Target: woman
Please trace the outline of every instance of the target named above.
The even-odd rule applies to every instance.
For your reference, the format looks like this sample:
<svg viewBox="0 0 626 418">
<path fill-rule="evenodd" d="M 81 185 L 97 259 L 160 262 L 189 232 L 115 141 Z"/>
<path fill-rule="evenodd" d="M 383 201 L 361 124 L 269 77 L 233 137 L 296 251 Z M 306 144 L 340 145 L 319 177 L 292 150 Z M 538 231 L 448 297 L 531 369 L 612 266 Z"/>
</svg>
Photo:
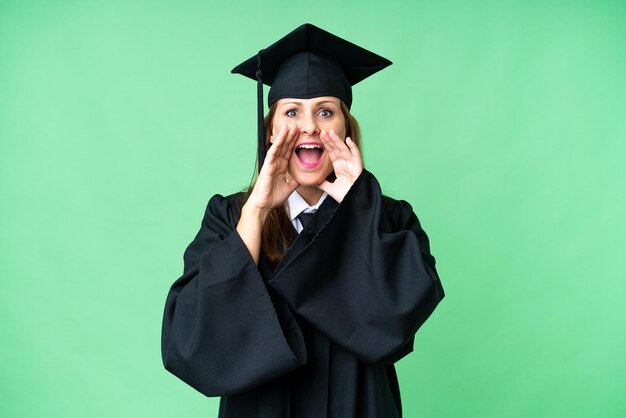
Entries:
<svg viewBox="0 0 626 418">
<path fill-rule="evenodd" d="M 207 396 L 221 396 L 219 417 L 393 418 L 402 416 L 398 384 L 393 363 L 412 351 L 414 334 L 444 297 L 427 238 L 408 202 L 383 196 L 376 178 L 363 167 L 359 150 L 359 126 L 348 111 L 352 101 L 351 86 L 392 63 L 387 60 L 307 23 L 232 70 L 272 86 L 268 98 L 270 110 L 259 133 L 259 176 L 248 192 L 210 199 L 200 231 L 186 251 L 184 274 L 172 286 L 167 298 L 163 326 L 162 349 L 164 367 Z"/>
</svg>

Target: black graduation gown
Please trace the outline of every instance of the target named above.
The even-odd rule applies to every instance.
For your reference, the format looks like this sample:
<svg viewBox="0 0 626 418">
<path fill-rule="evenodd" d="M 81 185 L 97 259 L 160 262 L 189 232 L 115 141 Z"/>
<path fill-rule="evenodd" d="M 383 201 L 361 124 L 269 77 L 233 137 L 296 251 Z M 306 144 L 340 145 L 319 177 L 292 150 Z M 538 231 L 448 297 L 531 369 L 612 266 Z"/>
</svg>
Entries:
<svg viewBox="0 0 626 418">
<path fill-rule="evenodd" d="M 340 204 L 330 197 L 324 201 L 309 224 L 298 236 L 279 265 L 272 272 L 262 258 L 256 267 L 236 228 L 239 216 L 238 194 L 225 197 L 217 195 L 210 200 L 199 232 L 184 254 L 184 274 L 172 286 L 166 300 L 162 334 L 162 354 L 165 368 L 207 396 L 221 396 L 219 418 L 401 418 L 400 394 L 393 363 L 412 351 L 414 335 L 444 296 L 429 247 L 428 238 L 408 203 L 383 196 L 375 176 L 364 170 Z"/>
</svg>

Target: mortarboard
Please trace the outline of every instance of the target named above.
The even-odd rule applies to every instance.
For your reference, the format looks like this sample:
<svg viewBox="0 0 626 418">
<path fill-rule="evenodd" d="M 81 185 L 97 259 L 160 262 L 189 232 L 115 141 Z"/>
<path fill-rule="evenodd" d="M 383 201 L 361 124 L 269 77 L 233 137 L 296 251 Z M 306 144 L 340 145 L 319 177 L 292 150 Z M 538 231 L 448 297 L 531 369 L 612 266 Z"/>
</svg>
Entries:
<svg viewBox="0 0 626 418">
<path fill-rule="evenodd" d="M 352 101 L 351 86 L 392 64 L 389 60 L 317 27 L 311 24 L 303 24 L 276 42 L 234 68 L 231 72 L 241 74 L 257 81 L 258 119 L 258 168 L 261 169 L 265 155 L 265 136 L 263 124 L 263 84 L 271 86 L 268 97 L 268 107 L 281 98 L 293 98 L 306 99 L 323 96 L 332 96 L 341 99 L 350 108 Z"/>
</svg>

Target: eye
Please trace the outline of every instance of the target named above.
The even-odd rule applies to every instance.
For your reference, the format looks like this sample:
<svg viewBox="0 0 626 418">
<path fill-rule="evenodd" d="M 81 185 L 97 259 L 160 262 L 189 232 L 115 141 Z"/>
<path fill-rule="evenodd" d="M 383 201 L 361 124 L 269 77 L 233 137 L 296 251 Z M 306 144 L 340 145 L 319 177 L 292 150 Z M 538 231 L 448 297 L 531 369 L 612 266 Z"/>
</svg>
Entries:
<svg viewBox="0 0 626 418">
<path fill-rule="evenodd" d="M 323 117 L 329 117 L 333 115 L 333 112 L 331 110 L 327 109 L 322 109 L 321 111 L 320 109 L 319 115 Z"/>
<path fill-rule="evenodd" d="M 285 115 L 289 117 L 295 117 L 297 114 L 297 110 L 295 109 L 289 109 L 289 110 L 285 112 Z"/>
</svg>

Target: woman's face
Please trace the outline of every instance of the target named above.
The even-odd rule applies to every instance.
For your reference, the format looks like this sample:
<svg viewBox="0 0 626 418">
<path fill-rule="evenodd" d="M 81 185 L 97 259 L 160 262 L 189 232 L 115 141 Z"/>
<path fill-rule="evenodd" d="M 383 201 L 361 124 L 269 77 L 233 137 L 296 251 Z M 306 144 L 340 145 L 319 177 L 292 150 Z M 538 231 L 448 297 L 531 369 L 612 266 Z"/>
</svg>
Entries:
<svg viewBox="0 0 626 418">
<path fill-rule="evenodd" d="M 299 135 L 294 151 L 289 163 L 289 172 L 300 185 L 305 187 L 316 186 L 322 183 L 333 171 L 332 163 L 328 155 L 324 150 L 320 137 L 322 131 L 328 132 L 332 129 L 341 139 L 345 140 L 346 132 L 345 120 L 340 105 L 340 99 L 329 96 L 308 99 L 295 99 L 287 98 L 278 100 L 272 123 L 272 136 L 276 136 L 284 125 L 296 125 L 299 131 Z"/>
</svg>

